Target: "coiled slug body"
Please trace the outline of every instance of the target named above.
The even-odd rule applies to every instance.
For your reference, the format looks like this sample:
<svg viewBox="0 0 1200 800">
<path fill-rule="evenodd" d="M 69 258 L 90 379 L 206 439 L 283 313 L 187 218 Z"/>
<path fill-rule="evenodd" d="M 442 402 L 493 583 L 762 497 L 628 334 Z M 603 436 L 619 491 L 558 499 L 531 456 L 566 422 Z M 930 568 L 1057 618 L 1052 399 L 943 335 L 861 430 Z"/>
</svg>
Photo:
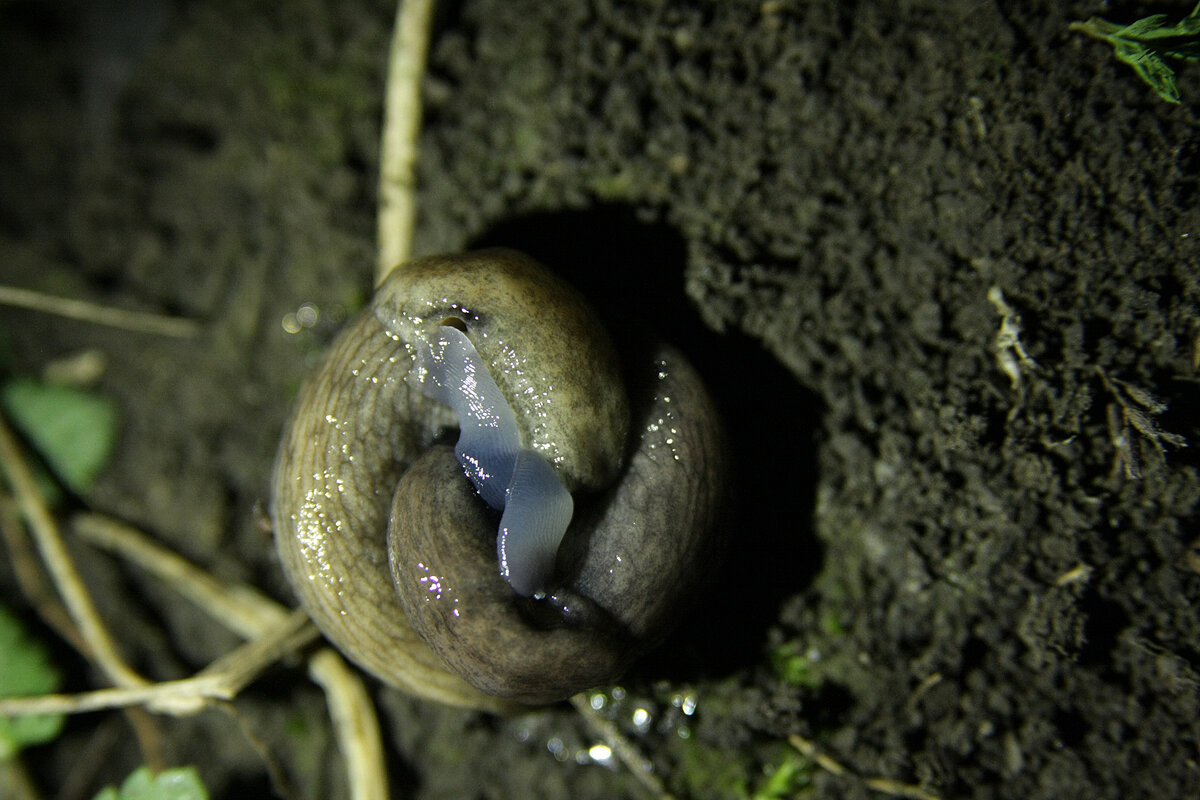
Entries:
<svg viewBox="0 0 1200 800">
<path fill-rule="evenodd" d="M 273 481 L 272 513 L 281 561 L 302 603 L 325 634 L 356 663 L 388 683 L 430 699 L 472 708 L 506 710 L 519 703 L 546 703 L 618 677 L 630 661 L 662 637 L 716 550 L 716 520 L 724 488 L 722 436 L 711 402 L 691 367 L 668 347 L 656 347 L 622 366 L 594 314 L 578 294 L 534 261 L 511 250 L 419 259 L 392 271 L 362 315 L 339 336 L 322 367 L 304 384 L 279 450 Z M 445 376 L 433 355 L 461 337 L 466 374 L 452 373 L 468 408 L 495 403 L 495 395 L 476 390 L 476 377 L 491 378 L 511 412 L 517 431 L 500 450 L 525 464 L 540 460 L 541 486 L 558 480 L 574 499 L 574 515 L 559 547 L 523 578 L 497 563 L 499 518 L 464 475 L 478 459 L 464 427 L 458 458 L 449 443 L 459 422 L 446 401 Z M 502 515 L 540 524 L 537 504 L 529 511 Z M 473 424 L 490 429 L 493 417 L 486 407 Z M 513 498 L 522 492 L 516 478 L 500 494 Z M 472 348 L 488 375 L 475 375 Z"/>
</svg>

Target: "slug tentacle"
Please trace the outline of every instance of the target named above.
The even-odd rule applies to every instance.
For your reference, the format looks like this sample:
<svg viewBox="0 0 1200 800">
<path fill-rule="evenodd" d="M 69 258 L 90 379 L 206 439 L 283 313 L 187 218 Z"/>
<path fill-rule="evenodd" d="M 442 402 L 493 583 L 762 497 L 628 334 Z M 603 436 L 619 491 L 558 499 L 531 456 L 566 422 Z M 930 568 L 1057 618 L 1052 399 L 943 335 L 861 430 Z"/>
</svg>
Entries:
<svg viewBox="0 0 1200 800">
<path fill-rule="evenodd" d="M 662 638 L 719 551 L 722 530 L 717 518 L 725 493 L 723 437 L 710 399 L 690 365 L 668 347 L 651 347 L 622 366 L 596 317 L 579 295 L 527 256 L 499 250 L 418 260 L 398 268 L 379 286 L 369 308 L 338 338 L 324 364 L 303 387 L 280 447 L 273 481 L 272 510 L 281 562 L 301 601 L 324 633 L 353 660 L 383 680 L 424 697 L 460 706 L 501 711 L 521 703 L 549 702 L 618 677 L 633 659 Z M 457 425 L 460 437 L 454 450 L 436 442 Z"/>
</svg>

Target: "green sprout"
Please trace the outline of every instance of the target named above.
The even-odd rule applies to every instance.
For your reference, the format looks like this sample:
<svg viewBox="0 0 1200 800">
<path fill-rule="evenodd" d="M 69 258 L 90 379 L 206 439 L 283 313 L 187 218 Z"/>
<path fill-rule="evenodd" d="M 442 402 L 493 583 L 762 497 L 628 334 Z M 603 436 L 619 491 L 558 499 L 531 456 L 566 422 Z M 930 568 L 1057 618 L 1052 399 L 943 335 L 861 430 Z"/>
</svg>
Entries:
<svg viewBox="0 0 1200 800">
<path fill-rule="evenodd" d="M 793 687 L 810 689 L 818 687 L 824 679 L 811 659 L 806 654 L 797 640 L 790 640 L 767 652 L 769 661 L 776 677 Z"/>
<path fill-rule="evenodd" d="M 155 775 L 144 765 L 129 775 L 119 788 L 107 787 L 94 797 L 93 800 L 208 800 L 209 796 L 194 767 L 184 767 L 166 770 Z"/>
<path fill-rule="evenodd" d="M 14 614 L 0 605 L 0 696 L 38 695 L 57 691 L 60 681 L 59 673 L 52 664 L 46 648 L 26 632 Z M 56 738 L 65 722 L 61 714 L 15 717 L 0 717 L 0 761 L 11 759 L 24 748 L 48 742 Z"/>
<path fill-rule="evenodd" d="M 118 416 L 115 403 L 109 398 L 83 389 L 47 383 L 29 378 L 15 378 L 0 385 L 0 407 L 44 459 L 46 464 L 67 487 L 77 493 L 86 493 L 107 464 L 115 446 L 118 426 Z M 48 485 L 43 490 L 51 491 Z"/>
<path fill-rule="evenodd" d="M 765 779 L 751 797 L 751 800 L 782 800 L 795 797 L 801 790 L 809 786 L 812 782 L 813 764 L 808 758 L 794 751 L 785 754 L 779 763 L 766 766 Z"/>
<path fill-rule="evenodd" d="M 1194 38 L 1200 36 L 1200 2 L 1188 16 L 1175 25 L 1165 25 L 1166 14 L 1153 15 L 1122 26 L 1094 16 L 1085 22 L 1074 22 L 1069 25 L 1069 30 L 1078 31 L 1111 44 L 1118 59 L 1127 64 L 1165 101 L 1176 104 L 1181 101 L 1173 70 L 1163 59 L 1169 57 L 1190 61 L 1200 60 L 1200 40 Z"/>
</svg>

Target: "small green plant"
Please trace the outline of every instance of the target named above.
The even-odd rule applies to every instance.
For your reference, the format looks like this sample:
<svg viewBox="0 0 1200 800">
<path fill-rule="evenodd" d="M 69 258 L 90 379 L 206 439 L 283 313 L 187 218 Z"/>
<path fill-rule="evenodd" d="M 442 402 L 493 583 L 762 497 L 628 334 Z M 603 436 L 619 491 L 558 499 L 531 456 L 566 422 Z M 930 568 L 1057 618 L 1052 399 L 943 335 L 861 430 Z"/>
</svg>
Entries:
<svg viewBox="0 0 1200 800">
<path fill-rule="evenodd" d="M 0 696 L 37 695 L 57 691 L 60 680 L 59 674 L 50 662 L 48 654 L 40 642 L 28 636 L 16 618 L 7 608 L 0 606 Z M 63 726 L 62 714 L 16 717 L 0 717 L 0 761 L 12 758 L 24 748 L 54 740 Z"/>
<path fill-rule="evenodd" d="M 795 797 L 797 793 L 812 784 L 813 764 L 811 760 L 797 752 L 788 750 L 777 764 L 772 764 L 765 770 L 766 778 L 753 794 L 750 800 L 782 800 Z"/>
<path fill-rule="evenodd" d="M 166 770 L 154 776 L 148 768 L 143 766 L 137 769 L 128 776 L 119 789 L 110 786 L 98 793 L 93 800 L 208 800 L 209 796 L 194 767 L 185 767 Z"/>
<path fill-rule="evenodd" d="M 107 463 L 115 445 L 118 423 L 115 405 L 110 398 L 82 389 L 43 382 L 28 378 L 16 378 L 5 383 L 0 389 L 0 405 L 43 458 L 46 464 L 68 488 L 81 494 L 88 491 L 97 476 Z"/>
<path fill-rule="evenodd" d="M 1181 102 L 1173 71 L 1163 58 L 1168 57 L 1189 61 L 1200 60 L 1200 2 L 1189 15 L 1175 25 L 1166 25 L 1166 14 L 1153 15 L 1123 26 L 1095 16 L 1084 22 L 1072 22 L 1068 28 L 1107 42 L 1113 46 L 1117 58 L 1130 66 L 1162 99 L 1175 104 Z"/>
<path fill-rule="evenodd" d="M 823 677 L 810 658 L 803 650 L 799 642 L 795 640 L 790 640 L 769 651 L 768 656 L 773 671 L 779 679 L 792 686 L 799 688 L 817 688 L 823 681 Z"/>
</svg>

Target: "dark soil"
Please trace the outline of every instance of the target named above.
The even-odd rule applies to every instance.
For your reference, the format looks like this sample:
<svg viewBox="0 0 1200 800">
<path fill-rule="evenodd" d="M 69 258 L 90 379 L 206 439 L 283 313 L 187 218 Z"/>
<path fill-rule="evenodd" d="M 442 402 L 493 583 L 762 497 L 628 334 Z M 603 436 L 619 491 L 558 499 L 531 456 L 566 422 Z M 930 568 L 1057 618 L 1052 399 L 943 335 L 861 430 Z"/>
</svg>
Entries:
<svg viewBox="0 0 1200 800">
<path fill-rule="evenodd" d="M 762 2 L 462 0 L 439 7 L 421 142 L 418 253 L 503 243 L 526 249 L 577 282 L 614 319 L 655 325 L 692 355 L 722 403 L 732 434 L 739 495 L 732 551 L 718 583 L 661 651 L 636 668 L 606 705 L 680 797 L 748 797 L 781 765 L 800 769 L 782 796 L 879 797 L 860 778 L 883 777 L 944 798 L 1180 798 L 1200 795 L 1200 471 L 1200 219 L 1199 69 L 1180 66 L 1181 106 L 1164 103 L 1104 44 L 1067 30 L 1071 20 L 1188 13 L 1188 2 Z M 262 520 L 276 439 L 295 388 L 371 284 L 380 98 L 393 7 L 382 0 L 277 3 L 5 0 L 0 18 L 0 283 L 204 321 L 199 340 L 178 341 L 5 308 L 2 327 L 8 374 L 29 374 L 86 347 L 101 350 L 108 364 L 97 388 L 121 405 L 119 452 L 94 488 L 73 502 L 138 524 L 223 578 L 250 581 L 291 602 Z M 372 684 L 384 717 L 395 797 L 619 797 L 638 793 L 628 772 L 591 763 L 592 736 L 568 705 L 509 720 L 443 709 Z M 196 764 L 216 798 L 270 793 L 261 745 L 296 798 L 346 796 L 320 693 L 294 665 L 273 671 L 236 702 L 238 724 L 224 710 L 155 722 L 167 764 Z M 127 655 L 147 676 L 186 676 L 233 646 L 235 639 L 136 569 L 80 546 L 74 550 Z M 87 797 L 146 761 L 122 714 L 75 717 L 60 740 L 23 757 L 46 796 Z M 0 593 L 54 649 L 72 691 L 102 685 L 99 676 L 41 626 L 3 559 Z M 811 740 L 854 773 L 838 776 L 804 763 L 786 741 L 794 733 Z M 306 302 L 320 307 L 318 324 L 290 335 L 280 321 Z M 998 348 L 1002 328 L 1021 345 Z"/>
</svg>

